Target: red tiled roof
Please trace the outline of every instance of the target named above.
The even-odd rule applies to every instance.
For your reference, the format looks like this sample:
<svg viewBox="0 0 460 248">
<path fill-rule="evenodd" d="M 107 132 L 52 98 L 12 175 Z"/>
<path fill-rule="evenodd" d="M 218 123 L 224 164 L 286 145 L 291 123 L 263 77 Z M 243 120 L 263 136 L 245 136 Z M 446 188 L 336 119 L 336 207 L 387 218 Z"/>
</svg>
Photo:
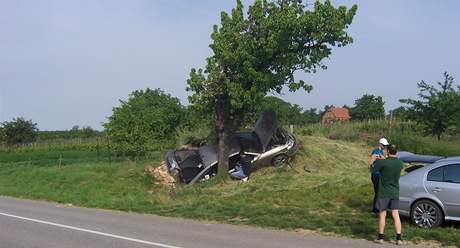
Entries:
<svg viewBox="0 0 460 248">
<path fill-rule="evenodd" d="M 334 115 L 336 118 L 341 119 L 349 119 L 351 118 L 349 114 L 349 112 L 347 108 L 330 108 L 329 111 L 331 111 Z"/>
</svg>

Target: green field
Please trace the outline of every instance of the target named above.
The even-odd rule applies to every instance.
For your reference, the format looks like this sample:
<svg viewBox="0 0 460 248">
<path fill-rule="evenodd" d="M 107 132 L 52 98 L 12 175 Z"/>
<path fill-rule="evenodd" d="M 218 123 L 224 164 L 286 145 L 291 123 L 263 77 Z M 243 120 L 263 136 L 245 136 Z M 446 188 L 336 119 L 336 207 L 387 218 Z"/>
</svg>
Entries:
<svg viewBox="0 0 460 248">
<path fill-rule="evenodd" d="M 278 169 L 272 168 L 264 168 L 252 174 L 249 182 L 227 181 L 215 179 L 189 187 L 181 187 L 171 192 L 155 184 L 150 175 L 145 172 L 145 166 L 158 164 L 159 160 L 141 161 L 134 162 L 125 160 L 109 162 L 105 156 L 97 157 L 92 149 L 35 150 L 16 152 L 0 152 L 0 194 L 3 195 L 68 203 L 81 206 L 166 215 L 280 229 L 293 230 L 301 232 L 309 230 L 371 240 L 375 237 L 377 220 L 369 211 L 371 207 L 372 189 L 366 164 L 371 147 L 364 141 L 346 141 L 338 139 L 331 140 L 317 133 L 300 136 L 303 146 L 290 166 Z M 447 224 L 440 228 L 430 230 L 417 228 L 409 224 L 408 220 L 403 221 L 403 238 L 415 242 L 435 241 L 445 245 L 459 246 L 460 233 L 458 224 Z M 392 221 L 388 221 L 386 233 L 388 238 L 393 238 Z"/>
</svg>

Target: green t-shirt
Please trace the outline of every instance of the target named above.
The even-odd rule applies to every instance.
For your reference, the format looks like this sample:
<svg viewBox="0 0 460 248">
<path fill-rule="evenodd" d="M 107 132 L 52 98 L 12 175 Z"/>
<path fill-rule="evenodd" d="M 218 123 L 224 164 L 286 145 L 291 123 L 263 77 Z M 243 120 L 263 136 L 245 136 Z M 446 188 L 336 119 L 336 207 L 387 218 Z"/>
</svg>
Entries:
<svg viewBox="0 0 460 248">
<path fill-rule="evenodd" d="M 394 157 L 388 157 L 388 158 L 375 161 L 374 166 L 374 171 L 380 172 L 380 176 L 378 194 L 378 198 L 384 198 L 399 199 L 399 180 L 401 171 L 403 167 L 403 162 L 398 159 Z"/>
</svg>

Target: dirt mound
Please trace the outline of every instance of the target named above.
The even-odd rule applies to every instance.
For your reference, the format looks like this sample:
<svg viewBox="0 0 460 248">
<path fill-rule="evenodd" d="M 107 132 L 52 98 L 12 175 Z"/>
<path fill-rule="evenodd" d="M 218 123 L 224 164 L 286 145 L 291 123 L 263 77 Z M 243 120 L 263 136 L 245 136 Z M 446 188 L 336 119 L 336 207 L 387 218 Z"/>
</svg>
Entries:
<svg viewBox="0 0 460 248">
<path fill-rule="evenodd" d="M 175 178 L 168 173 L 168 170 L 165 162 L 163 161 L 162 161 L 159 166 L 148 166 L 146 169 L 149 174 L 155 179 L 155 184 L 157 185 L 161 185 L 170 189 L 175 189 L 176 187 L 176 182 Z"/>
</svg>

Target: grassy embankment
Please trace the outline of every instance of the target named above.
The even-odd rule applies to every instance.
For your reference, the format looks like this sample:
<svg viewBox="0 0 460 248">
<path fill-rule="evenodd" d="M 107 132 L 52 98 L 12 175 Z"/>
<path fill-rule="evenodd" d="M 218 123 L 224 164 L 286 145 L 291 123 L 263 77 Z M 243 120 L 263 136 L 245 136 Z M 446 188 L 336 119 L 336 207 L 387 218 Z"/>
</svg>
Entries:
<svg viewBox="0 0 460 248">
<path fill-rule="evenodd" d="M 387 121 L 373 120 L 375 121 L 351 122 L 340 122 L 333 125 L 327 125 L 315 124 L 299 128 L 297 132 L 304 135 L 319 135 L 327 137 L 330 139 L 357 142 L 363 142 L 374 147 L 380 137 L 387 137 L 391 143 L 396 144 L 400 150 L 410 151 L 415 153 L 424 154 L 430 154 L 444 156 L 460 156 L 460 134 L 454 131 L 445 133 L 440 141 L 434 137 L 422 135 L 422 129 L 413 122 Z"/>
<path fill-rule="evenodd" d="M 64 155 L 58 151 L 50 152 L 35 150 L 23 153 L 0 153 L 0 194 L 18 197 L 47 200 L 89 207 L 112 209 L 216 221 L 230 223 L 301 231 L 312 230 L 359 238 L 370 239 L 374 238 L 377 219 L 369 213 L 372 195 L 372 191 L 366 166 L 367 156 L 370 146 L 362 142 L 354 142 L 328 139 L 319 135 L 300 136 L 304 145 L 290 166 L 281 169 L 269 168 L 262 169 L 254 173 L 249 181 L 244 183 L 233 181 L 224 182 L 213 180 L 190 187 L 180 187 L 172 192 L 153 184 L 151 177 L 144 170 L 146 165 L 159 162 L 131 162 L 121 161 L 109 163 L 105 161 L 94 159 L 94 152 L 82 150 Z M 403 224 L 405 239 L 417 242 L 435 239 L 445 245 L 459 245 L 460 233 L 457 225 L 449 225 L 433 230 L 420 229 L 410 225 L 406 219 Z M 386 232 L 389 238 L 393 236 L 392 222 L 389 220 Z M 72 153 L 76 158 L 66 160 Z M 90 156 L 87 161 L 81 159 L 85 156 Z"/>
</svg>

